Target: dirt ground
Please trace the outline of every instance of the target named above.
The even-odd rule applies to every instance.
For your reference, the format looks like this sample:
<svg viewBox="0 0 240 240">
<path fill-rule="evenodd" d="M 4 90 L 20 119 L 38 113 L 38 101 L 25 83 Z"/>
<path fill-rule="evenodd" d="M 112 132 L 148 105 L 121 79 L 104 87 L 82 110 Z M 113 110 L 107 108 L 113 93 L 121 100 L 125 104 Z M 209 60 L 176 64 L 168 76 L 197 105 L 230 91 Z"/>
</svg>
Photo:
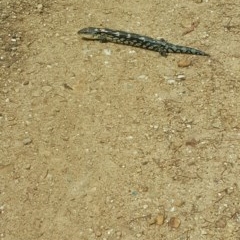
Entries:
<svg viewBox="0 0 240 240">
<path fill-rule="evenodd" d="M 73 240 L 77 239 L 84 240 L 99 239 L 103 240 L 168 239 L 190 240 L 209 239 L 240 239 L 240 106 L 240 39 L 240 4 L 233 0 L 194 0 L 186 1 L 174 0 L 130 1 L 126 0 L 102 1 L 78 0 L 39 1 L 33 0 L 0 0 L 0 145 L 0 240 L 48 239 Z M 79 29 L 90 26 L 104 27 L 133 32 L 157 38 L 162 37 L 172 43 L 194 47 L 209 53 L 211 57 L 170 54 L 165 58 L 154 52 L 128 46 L 84 40 L 76 33 Z"/>
</svg>

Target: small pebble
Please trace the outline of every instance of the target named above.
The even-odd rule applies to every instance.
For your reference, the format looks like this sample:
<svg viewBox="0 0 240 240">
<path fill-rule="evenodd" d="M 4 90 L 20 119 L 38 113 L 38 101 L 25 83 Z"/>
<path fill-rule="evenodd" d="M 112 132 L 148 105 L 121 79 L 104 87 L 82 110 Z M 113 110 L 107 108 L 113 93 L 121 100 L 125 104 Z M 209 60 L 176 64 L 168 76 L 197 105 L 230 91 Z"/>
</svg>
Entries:
<svg viewBox="0 0 240 240">
<path fill-rule="evenodd" d="M 215 222 L 215 227 L 218 228 L 225 228 L 227 224 L 226 220 L 227 219 L 221 218 Z"/>
<path fill-rule="evenodd" d="M 171 84 L 175 84 L 177 82 L 173 79 L 170 79 L 166 81 L 168 82 L 166 83 Z"/>
<path fill-rule="evenodd" d="M 138 238 L 139 238 L 143 235 L 140 233 L 139 233 L 135 236 Z"/>
<path fill-rule="evenodd" d="M 176 217 L 172 217 L 169 221 L 168 225 L 172 228 L 178 228 L 179 227 L 181 223 L 180 219 Z"/>
<path fill-rule="evenodd" d="M 105 55 L 111 55 L 111 50 L 109 49 L 104 49 L 103 52 Z"/>
<path fill-rule="evenodd" d="M 26 170 L 30 170 L 31 166 L 31 164 L 27 164 L 25 167 Z"/>
<path fill-rule="evenodd" d="M 143 204 L 143 209 L 147 209 L 149 207 L 146 203 L 144 206 Z"/>
<path fill-rule="evenodd" d="M 32 139 L 28 138 L 27 138 L 23 140 L 23 144 L 26 145 L 28 145 L 32 143 Z"/>
<path fill-rule="evenodd" d="M 141 193 L 144 192 L 148 192 L 149 188 L 146 186 L 141 186 L 139 189 L 140 194 Z M 142 172 L 142 171 L 143 170 L 139 171 Z"/>
<path fill-rule="evenodd" d="M 1 89 L 2 93 L 7 94 L 9 91 L 9 89 Z"/>
<path fill-rule="evenodd" d="M 162 214 L 159 214 L 156 218 L 156 224 L 160 226 L 163 225 L 165 218 L 166 217 Z"/>
<path fill-rule="evenodd" d="M 212 127 L 215 128 L 221 128 L 222 124 L 220 120 L 218 119 L 216 119 L 215 122 L 212 123 Z"/>
<path fill-rule="evenodd" d="M 178 75 L 177 76 L 177 80 L 181 81 L 186 79 L 185 75 L 184 74 L 180 74 Z"/>
<path fill-rule="evenodd" d="M 191 60 L 187 59 L 183 59 L 178 62 L 178 67 L 184 68 L 182 67 L 188 67 L 192 64 Z"/>
<path fill-rule="evenodd" d="M 121 231 L 117 231 L 116 234 L 119 239 L 122 235 L 122 232 Z"/>
<path fill-rule="evenodd" d="M 176 199 L 173 204 L 175 205 L 173 206 L 179 207 L 183 206 L 185 202 L 180 199 Z"/>
<path fill-rule="evenodd" d="M 28 85 L 29 83 L 29 81 L 27 80 L 23 82 L 23 85 Z"/>
<path fill-rule="evenodd" d="M 38 4 L 37 7 L 37 9 L 42 9 L 43 7 L 43 5 L 42 4 Z"/>
<path fill-rule="evenodd" d="M 42 89 L 43 91 L 48 92 L 52 90 L 52 87 L 50 86 L 43 86 Z"/>
<path fill-rule="evenodd" d="M 102 234 L 101 231 L 97 230 L 95 233 L 96 237 L 101 237 Z"/>
<path fill-rule="evenodd" d="M 148 78 L 148 76 L 144 75 L 139 75 L 137 78 L 141 80 L 147 80 Z"/>
<path fill-rule="evenodd" d="M 38 4 L 37 6 L 37 10 L 41 13 L 43 12 L 43 5 L 42 4 Z"/>
</svg>

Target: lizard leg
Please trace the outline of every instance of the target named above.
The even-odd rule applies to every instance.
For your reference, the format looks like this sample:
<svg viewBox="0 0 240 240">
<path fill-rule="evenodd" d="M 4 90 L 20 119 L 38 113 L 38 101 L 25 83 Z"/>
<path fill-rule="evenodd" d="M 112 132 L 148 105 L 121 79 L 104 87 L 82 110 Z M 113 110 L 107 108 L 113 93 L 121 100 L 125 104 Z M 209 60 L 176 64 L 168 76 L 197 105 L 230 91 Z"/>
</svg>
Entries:
<svg viewBox="0 0 240 240">
<path fill-rule="evenodd" d="M 99 36 L 98 39 L 101 43 L 106 43 L 107 42 L 107 38 L 103 36 Z"/>
</svg>

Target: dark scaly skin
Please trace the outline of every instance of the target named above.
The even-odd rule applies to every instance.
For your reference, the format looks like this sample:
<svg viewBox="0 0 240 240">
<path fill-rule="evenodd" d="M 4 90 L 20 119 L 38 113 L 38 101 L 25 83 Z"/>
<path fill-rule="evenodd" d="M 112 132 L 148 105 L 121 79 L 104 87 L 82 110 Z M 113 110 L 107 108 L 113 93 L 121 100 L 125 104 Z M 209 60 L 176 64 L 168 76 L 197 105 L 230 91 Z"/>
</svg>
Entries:
<svg viewBox="0 0 240 240">
<path fill-rule="evenodd" d="M 158 40 L 153 38 L 133 33 L 121 31 L 114 30 L 106 28 L 101 28 L 87 27 L 89 28 L 84 28 L 78 31 L 78 34 L 82 34 L 88 39 L 95 39 L 101 42 L 112 42 L 127 45 L 143 48 L 153 51 L 159 52 L 163 56 L 167 56 L 167 53 L 172 53 L 191 54 L 196 55 L 209 56 L 209 54 L 197 49 L 173 44 L 169 43 L 163 39 Z"/>
</svg>

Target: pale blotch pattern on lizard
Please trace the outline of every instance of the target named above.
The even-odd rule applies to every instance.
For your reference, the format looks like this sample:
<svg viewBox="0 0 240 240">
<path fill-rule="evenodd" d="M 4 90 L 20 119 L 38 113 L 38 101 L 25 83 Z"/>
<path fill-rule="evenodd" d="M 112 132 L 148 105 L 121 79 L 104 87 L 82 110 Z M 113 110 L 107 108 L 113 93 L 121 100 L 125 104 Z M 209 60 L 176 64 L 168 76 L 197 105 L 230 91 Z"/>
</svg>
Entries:
<svg viewBox="0 0 240 240">
<path fill-rule="evenodd" d="M 79 34 L 83 35 L 85 39 L 93 39 L 98 40 L 101 42 L 111 42 L 143 48 L 153 51 L 159 52 L 163 56 L 167 56 L 167 53 L 174 53 L 191 54 L 196 55 L 209 56 L 209 54 L 197 49 L 189 47 L 178 45 L 172 44 L 168 42 L 162 38 L 158 40 L 159 39 L 154 39 L 150 37 L 133 33 L 122 31 L 114 30 L 106 28 L 102 28 L 88 27 L 89 28 L 84 28 L 78 31 L 78 35 Z"/>
</svg>

